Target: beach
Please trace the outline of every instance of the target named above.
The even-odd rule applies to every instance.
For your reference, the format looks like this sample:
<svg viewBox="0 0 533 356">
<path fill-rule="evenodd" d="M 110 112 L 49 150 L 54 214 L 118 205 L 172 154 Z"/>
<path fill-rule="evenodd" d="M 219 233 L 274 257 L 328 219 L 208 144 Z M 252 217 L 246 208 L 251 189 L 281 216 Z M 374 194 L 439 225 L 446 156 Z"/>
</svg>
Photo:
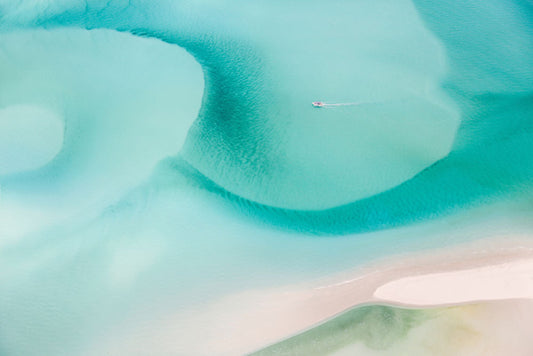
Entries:
<svg viewBox="0 0 533 356">
<path fill-rule="evenodd" d="M 194 324 L 199 323 L 204 329 L 204 341 L 195 353 L 204 354 L 217 350 L 219 354 L 243 354 L 257 350 L 313 327 L 353 307 L 368 304 L 383 304 L 415 308 L 438 307 L 469 304 L 481 301 L 491 301 L 533 298 L 533 242 L 525 236 L 501 236 L 496 239 L 483 240 L 449 248 L 428 254 L 421 253 L 391 257 L 360 269 L 347 272 L 302 286 L 263 290 L 254 290 L 228 296 L 204 309 L 204 315 L 191 317 L 191 337 L 196 334 Z M 531 305 L 526 303 L 526 309 L 533 313 Z M 205 335 L 211 336 L 205 340 Z"/>
</svg>

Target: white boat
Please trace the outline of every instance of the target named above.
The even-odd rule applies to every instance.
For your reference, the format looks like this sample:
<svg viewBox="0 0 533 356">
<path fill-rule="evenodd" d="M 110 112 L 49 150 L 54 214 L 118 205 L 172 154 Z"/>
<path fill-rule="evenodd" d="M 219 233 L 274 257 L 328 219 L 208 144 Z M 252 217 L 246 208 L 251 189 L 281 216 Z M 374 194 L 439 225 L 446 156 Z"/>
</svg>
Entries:
<svg viewBox="0 0 533 356">
<path fill-rule="evenodd" d="M 318 108 L 334 107 L 345 106 L 356 106 L 361 104 L 360 102 L 342 103 L 327 103 L 319 101 L 314 101 L 316 102 L 312 102 L 313 107 Z"/>
</svg>

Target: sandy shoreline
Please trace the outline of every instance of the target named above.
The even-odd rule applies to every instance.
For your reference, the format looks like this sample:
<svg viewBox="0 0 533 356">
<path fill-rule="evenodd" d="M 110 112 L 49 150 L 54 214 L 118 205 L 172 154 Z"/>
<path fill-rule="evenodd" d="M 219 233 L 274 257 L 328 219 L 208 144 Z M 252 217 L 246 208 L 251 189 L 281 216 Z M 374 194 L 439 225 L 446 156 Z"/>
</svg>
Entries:
<svg viewBox="0 0 533 356">
<path fill-rule="evenodd" d="M 220 354 L 238 354 L 249 353 L 303 331 L 357 305 L 368 303 L 383 303 L 402 306 L 421 307 L 454 305 L 482 300 L 494 300 L 524 298 L 533 298 L 533 240 L 524 236 L 515 236 L 504 239 L 488 239 L 443 249 L 431 254 L 423 252 L 399 255 L 354 271 L 350 271 L 310 284 L 279 289 L 255 290 L 231 295 L 205 309 L 203 315 L 195 315 L 191 324 L 201 323 L 207 329 L 205 335 L 211 336 L 199 345 L 198 354 L 208 354 L 215 349 Z"/>
<path fill-rule="evenodd" d="M 129 337 L 130 333 L 126 332 L 123 339 L 115 334 L 112 340 L 101 345 L 106 350 L 116 347 L 134 354 L 135 350 L 145 349 L 160 354 L 221 355 L 242 355 L 257 351 L 314 327 L 356 306 L 363 304 L 386 304 L 413 307 L 430 307 L 466 304 L 479 301 L 525 298 L 533 298 L 533 238 L 526 234 L 500 235 L 435 250 L 429 250 L 400 254 L 377 261 L 359 268 L 309 282 L 279 287 L 248 290 L 228 295 L 214 302 L 202 305 L 197 308 L 168 315 L 163 319 L 157 321 L 157 328 L 153 328 L 140 340 Z M 508 306 L 514 310 L 513 302 L 502 303 Z M 527 302 L 528 313 L 533 304 Z"/>
<path fill-rule="evenodd" d="M 373 296 L 379 300 L 398 304 L 420 306 L 438 306 L 464 303 L 474 301 L 517 299 L 533 299 L 533 258 L 526 258 L 518 260 L 482 267 L 446 272 L 427 274 L 401 278 L 387 283 L 377 288 Z"/>
</svg>

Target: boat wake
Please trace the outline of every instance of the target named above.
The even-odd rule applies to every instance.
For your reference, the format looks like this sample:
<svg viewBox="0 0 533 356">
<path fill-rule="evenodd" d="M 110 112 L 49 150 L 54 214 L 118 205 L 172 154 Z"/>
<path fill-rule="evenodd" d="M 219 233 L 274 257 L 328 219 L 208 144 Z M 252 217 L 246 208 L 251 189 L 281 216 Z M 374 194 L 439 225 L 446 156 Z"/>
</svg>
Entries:
<svg viewBox="0 0 533 356">
<path fill-rule="evenodd" d="M 356 106 L 362 104 L 358 102 L 342 103 L 330 103 L 318 102 L 314 102 L 311 104 L 315 107 L 320 108 L 328 108 L 342 106 Z"/>
</svg>

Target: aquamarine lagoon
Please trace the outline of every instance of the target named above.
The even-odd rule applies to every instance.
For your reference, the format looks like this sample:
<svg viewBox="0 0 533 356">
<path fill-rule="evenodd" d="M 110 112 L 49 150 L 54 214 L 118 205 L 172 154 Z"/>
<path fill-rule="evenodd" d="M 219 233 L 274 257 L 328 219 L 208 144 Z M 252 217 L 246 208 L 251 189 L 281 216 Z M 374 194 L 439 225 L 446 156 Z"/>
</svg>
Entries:
<svg viewBox="0 0 533 356">
<path fill-rule="evenodd" d="M 217 337 L 222 327 L 237 330 L 239 322 L 222 316 L 227 298 L 278 289 L 308 283 L 404 254 L 433 251 L 498 235 L 531 234 L 533 206 L 533 4 L 527 0 L 444 1 L 397 0 L 363 1 L 122 0 L 0 0 L 0 355 L 229 355 L 251 353 L 274 343 Z M 493 314 L 493 305 L 410 311 L 382 305 L 354 309 L 315 329 L 297 328 L 308 332 L 259 352 L 266 354 L 308 354 L 309 343 L 317 342 L 316 354 L 334 354 L 357 340 L 389 340 L 379 347 L 348 349 L 362 355 L 395 354 L 421 342 L 407 332 L 423 322 L 427 339 L 451 327 L 449 314 L 463 326 L 471 309 Z M 380 354 L 403 338 L 403 346 Z M 349 105 L 313 107 L 312 102 Z"/>
</svg>

